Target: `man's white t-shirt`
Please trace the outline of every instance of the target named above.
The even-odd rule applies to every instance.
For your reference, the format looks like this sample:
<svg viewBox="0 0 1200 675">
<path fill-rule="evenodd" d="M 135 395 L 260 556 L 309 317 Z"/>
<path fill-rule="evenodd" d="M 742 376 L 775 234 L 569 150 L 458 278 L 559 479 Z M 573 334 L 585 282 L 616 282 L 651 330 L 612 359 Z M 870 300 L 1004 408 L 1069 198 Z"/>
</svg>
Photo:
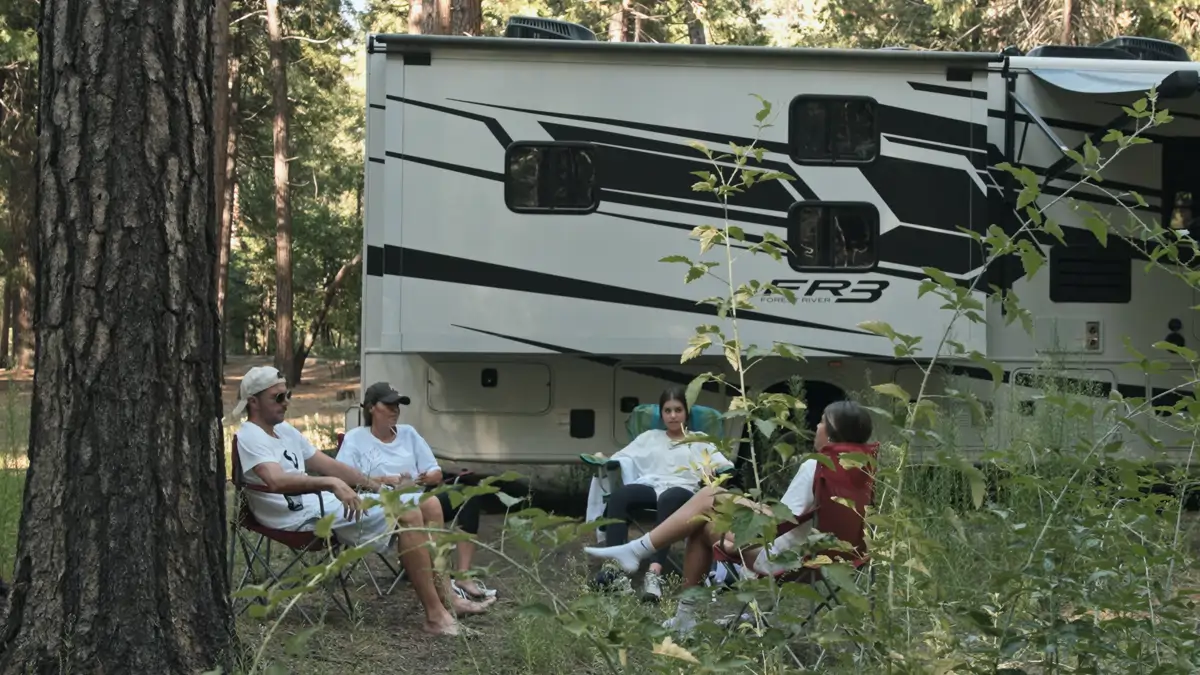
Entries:
<svg viewBox="0 0 1200 675">
<path fill-rule="evenodd" d="M 260 464 L 276 462 L 286 474 L 305 474 L 305 462 L 318 452 L 299 431 L 289 424 L 281 423 L 274 428 L 277 437 L 273 437 L 255 423 L 245 422 L 236 433 L 239 457 L 246 483 L 251 485 L 266 486 L 264 482 L 253 469 Z M 322 498 L 328 512 L 334 512 L 340 503 L 332 493 L 312 494 L 289 496 L 245 490 L 251 510 L 262 525 L 275 529 L 294 530 L 309 521 L 320 517 Z"/>
<path fill-rule="evenodd" d="M 377 438 L 368 427 L 357 427 L 346 434 L 337 455 L 337 460 L 354 467 L 370 477 L 407 475 L 414 480 L 420 474 L 441 469 L 429 445 L 411 425 L 397 425 L 395 438 L 386 444 Z"/>
</svg>

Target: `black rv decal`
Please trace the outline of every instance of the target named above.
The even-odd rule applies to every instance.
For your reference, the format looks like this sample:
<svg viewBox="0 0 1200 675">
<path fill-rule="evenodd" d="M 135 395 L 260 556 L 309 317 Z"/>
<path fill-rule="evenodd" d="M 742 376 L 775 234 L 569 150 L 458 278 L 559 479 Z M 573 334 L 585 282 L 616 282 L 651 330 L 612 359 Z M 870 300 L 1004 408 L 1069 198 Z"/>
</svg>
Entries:
<svg viewBox="0 0 1200 675">
<path fill-rule="evenodd" d="M 797 303 L 873 303 L 880 299 L 884 290 L 890 286 L 890 282 L 885 280 L 810 279 L 775 279 L 770 283 L 781 289 L 791 290 L 797 294 Z M 763 300 L 767 302 L 786 302 L 782 295 L 773 293 L 768 289 L 764 294 Z"/>
</svg>

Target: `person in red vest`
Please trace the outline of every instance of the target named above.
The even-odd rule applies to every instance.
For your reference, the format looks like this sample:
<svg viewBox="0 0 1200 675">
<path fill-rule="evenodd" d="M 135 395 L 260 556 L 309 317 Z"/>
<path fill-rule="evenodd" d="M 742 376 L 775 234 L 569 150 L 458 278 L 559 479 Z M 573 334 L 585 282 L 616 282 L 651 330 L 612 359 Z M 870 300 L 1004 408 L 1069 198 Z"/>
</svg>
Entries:
<svg viewBox="0 0 1200 675">
<path fill-rule="evenodd" d="M 639 539 L 614 547 L 588 547 L 583 550 L 590 556 L 611 560 L 631 574 L 637 570 L 641 561 L 675 542 L 687 539 L 684 569 L 684 588 L 697 587 L 712 564 L 713 546 L 719 543 L 725 552 L 747 561 L 750 572 L 762 575 L 779 574 L 795 566 L 773 562 L 779 555 L 806 543 L 819 507 L 821 517 L 820 530 L 850 544 L 854 555 L 865 554 L 864 509 L 873 497 L 873 465 L 879 444 L 869 442 L 873 429 L 869 412 L 857 403 L 846 400 L 833 403 L 825 408 L 814 437 L 814 449 L 831 460 L 832 468 L 814 458 L 803 462 L 780 501 L 789 508 L 795 518 L 780 525 L 770 547 L 749 547 L 739 551 L 733 541 L 732 533 L 718 532 L 710 520 L 702 517 L 713 513 L 716 500 L 726 492 L 718 487 L 706 487 L 662 523 Z M 663 626 L 686 633 L 694 627 L 694 601 L 685 598 L 680 600 L 676 616 Z M 842 455 L 862 455 L 865 461 L 841 463 Z M 736 498 L 740 503 L 765 512 L 765 507 L 743 498 Z M 832 558 L 845 558 L 845 552 L 822 551 Z M 852 505 L 833 500 L 839 497 L 848 500 Z"/>
</svg>

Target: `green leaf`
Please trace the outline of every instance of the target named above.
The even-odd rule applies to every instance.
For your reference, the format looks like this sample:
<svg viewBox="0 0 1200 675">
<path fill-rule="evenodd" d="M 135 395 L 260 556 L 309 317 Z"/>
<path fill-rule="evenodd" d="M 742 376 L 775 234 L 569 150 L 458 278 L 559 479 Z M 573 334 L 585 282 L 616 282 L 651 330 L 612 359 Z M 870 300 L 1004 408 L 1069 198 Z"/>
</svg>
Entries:
<svg viewBox="0 0 1200 675">
<path fill-rule="evenodd" d="M 1084 219 L 1084 225 L 1088 230 L 1092 232 L 1099 242 L 1103 247 L 1107 247 L 1107 232 L 1108 228 L 1107 223 L 1100 218 L 1095 216 L 1089 216 Z"/>
<path fill-rule="evenodd" d="M 873 385 L 872 389 L 882 394 L 894 397 L 903 402 L 907 403 L 911 400 L 911 396 L 901 387 L 895 383 L 883 383 L 881 384 Z"/>
<path fill-rule="evenodd" d="M 977 509 L 981 508 L 986 491 L 986 486 L 983 474 L 976 468 L 968 465 L 966 473 L 970 484 L 973 505 Z"/>
<path fill-rule="evenodd" d="M 1064 245 L 1066 244 L 1063 230 L 1057 222 L 1052 219 L 1047 218 L 1043 224 L 1042 229 L 1053 236 Z"/>
<path fill-rule="evenodd" d="M 754 424 L 757 429 L 764 437 L 769 438 L 774 434 L 778 427 L 774 421 L 766 419 L 754 419 Z"/>
<path fill-rule="evenodd" d="M 1140 113 L 1146 111 L 1148 104 L 1147 98 L 1142 98 L 1134 102 L 1133 107 L 1135 111 Z"/>
<path fill-rule="evenodd" d="M 314 531 L 315 535 L 322 539 L 330 539 L 332 535 L 332 525 L 336 514 L 330 514 L 326 515 L 318 520 L 315 526 Z M 341 508 L 340 502 L 336 508 Z"/>
<path fill-rule="evenodd" d="M 680 255 L 671 255 L 660 259 L 659 262 L 666 263 L 685 263 L 691 265 L 692 261 L 688 257 Z"/>
<path fill-rule="evenodd" d="M 1029 241 L 1024 239 L 1018 242 L 1018 253 L 1027 277 L 1032 280 L 1045 261 L 1040 251 Z"/>
<path fill-rule="evenodd" d="M 896 336 L 896 333 L 888 323 L 881 321 L 871 320 L 858 323 L 857 327 L 869 332 L 885 337 L 892 338 Z"/>
<path fill-rule="evenodd" d="M 1036 187 L 1024 187 L 1018 195 L 1017 206 L 1018 209 L 1022 209 L 1036 201 L 1036 200 L 1040 195 L 1040 190 Z"/>
<path fill-rule="evenodd" d="M 523 498 L 514 497 L 502 491 L 497 491 L 495 494 L 497 498 L 507 508 L 512 508 L 525 499 Z"/>
<path fill-rule="evenodd" d="M 978 364 L 987 370 L 991 375 L 995 386 L 999 386 L 1003 381 L 1003 367 L 998 363 L 988 359 L 976 351 L 972 351 L 969 357 L 971 361 Z"/>
<path fill-rule="evenodd" d="M 694 378 L 688 385 L 686 389 L 686 397 L 689 408 L 694 406 L 700 392 L 704 383 L 708 382 L 709 376 L 708 372 Z"/>
</svg>

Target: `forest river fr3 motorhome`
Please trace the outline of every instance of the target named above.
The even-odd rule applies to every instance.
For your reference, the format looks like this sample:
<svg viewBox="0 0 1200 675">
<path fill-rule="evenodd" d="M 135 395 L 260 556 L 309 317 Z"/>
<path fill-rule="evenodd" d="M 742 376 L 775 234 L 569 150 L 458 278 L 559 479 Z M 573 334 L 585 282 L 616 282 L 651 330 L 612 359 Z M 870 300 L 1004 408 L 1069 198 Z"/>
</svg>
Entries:
<svg viewBox="0 0 1200 675">
<path fill-rule="evenodd" d="M 759 185 L 734 199 L 729 217 L 752 238 L 772 231 L 803 254 L 781 261 L 746 254 L 738 259 L 736 279 L 768 281 L 796 290 L 798 303 L 763 301 L 740 317 L 743 344 L 789 343 L 801 347 L 808 360 L 766 363 L 749 372 L 750 385 L 762 391 L 802 377 L 810 411 L 872 384 L 894 381 L 911 393 L 919 390 L 921 368 L 895 358 L 891 342 L 857 327 L 864 320 L 886 321 L 899 332 L 921 336 L 926 356 L 939 344 L 951 314 L 934 294 L 917 297 L 923 266 L 937 267 L 958 280 L 1013 288 L 1035 321 L 1033 339 L 989 302 L 986 327 L 960 319 L 951 329 L 952 339 L 1003 364 L 1005 385 L 995 390 L 989 372 L 969 362 L 945 360 L 930 384 L 972 390 L 991 400 L 997 416 L 1029 407 L 996 404 L 997 397 L 1036 401 L 1028 380 L 1051 356 L 1066 364 L 1068 378 L 1138 398 L 1157 395 L 1181 382 L 1181 370 L 1149 376 L 1126 366 L 1125 335 L 1144 352 L 1161 339 L 1200 343 L 1192 290 L 1170 274 L 1142 271 L 1146 260 L 1124 245 L 1099 246 L 1065 199 L 1048 212 L 1063 225 L 1068 245 L 1044 243 L 1049 266 L 1027 281 L 1006 264 L 984 268 L 981 251 L 958 227 L 983 233 L 992 224 L 1014 232 L 1016 191 L 997 165 L 1007 161 L 1048 177 L 1041 204 L 1046 205 L 1080 179 L 1065 152 L 1127 121 L 1122 109 L 1154 86 L 1176 118 L 1147 144 L 1126 150 L 1104 173 L 1106 187 L 1140 192 L 1150 206 L 1133 208 L 1148 218 L 1189 217 L 1190 195 L 1200 187 L 1200 111 L 1196 65 L 1174 44 L 1124 37 L 1096 47 L 1042 47 L 1025 55 L 877 50 L 788 49 L 601 42 L 581 26 L 539 19 L 513 19 L 506 38 L 374 34 L 368 37 L 364 266 L 362 304 L 362 383 L 386 380 L 413 400 L 403 415 L 447 461 L 543 465 L 577 462 L 580 453 L 610 453 L 625 444 L 628 411 L 702 371 L 727 369 L 719 354 L 681 365 L 680 356 L 696 326 L 714 322 L 713 310 L 697 300 L 725 293 L 718 282 L 684 283 L 682 267 L 659 262 L 664 256 L 699 252 L 688 231 L 723 218 L 711 194 L 692 192 L 693 172 L 709 168 L 690 140 L 721 148 L 750 142 L 761 95 L 779 114 L 761 140 L 766 168 L 785 171 L 797 180 Z M 977 448 L 1002 431 L 970 429 L 965 422 L 957 447 Z M 1093 189 L 1080 188 L 1072 196 L 1102 209 L 1116 205 Z M 700 402 L 725 409 L 728 394 L 714 387 L 701 392 Z"/>
</svg>

